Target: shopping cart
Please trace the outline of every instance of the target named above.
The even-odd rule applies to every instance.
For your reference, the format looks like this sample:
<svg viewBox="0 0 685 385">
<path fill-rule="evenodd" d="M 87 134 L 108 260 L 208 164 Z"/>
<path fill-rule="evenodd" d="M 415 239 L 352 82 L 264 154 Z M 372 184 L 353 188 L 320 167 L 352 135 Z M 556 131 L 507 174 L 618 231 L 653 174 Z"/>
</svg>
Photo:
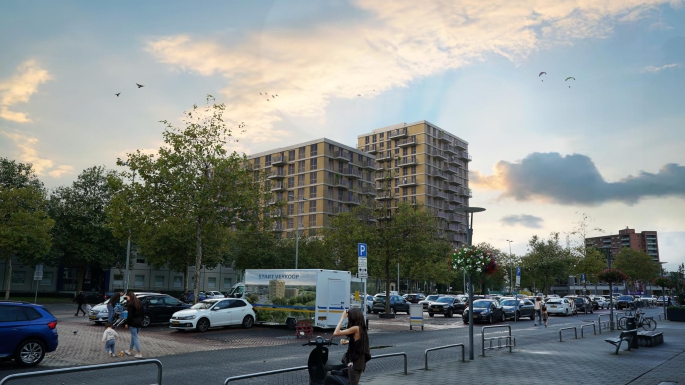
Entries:
<svg viewBox="0 0 685 385">
<path fill-rule="evenodd" d="M 124 324 L 126 320 L 128 313 L 128 311 L 123 309 L 123 308 L 121 304 L 117 304 L 114 309 L 114 317 L 112 323 L 112 327 L 115 328 Z"/>
</svg>

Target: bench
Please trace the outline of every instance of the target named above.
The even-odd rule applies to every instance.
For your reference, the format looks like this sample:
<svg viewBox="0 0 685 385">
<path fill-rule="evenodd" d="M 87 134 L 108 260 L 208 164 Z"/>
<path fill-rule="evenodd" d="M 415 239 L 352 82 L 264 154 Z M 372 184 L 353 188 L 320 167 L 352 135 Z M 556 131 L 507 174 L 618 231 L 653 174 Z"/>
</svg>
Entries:
<svg viewBox="0 0 685 385">
<path fill-rule="evenodd" d="M 612 344 L 617 347 L 615 353 L 617 356 L 622 342 L 625 341 L 628 343 L 628 349 L 630 351 L 633 338 L 635 338 L 636 334 L 636 330 L 628 330 L 620 333 L 619 338 L 609 338 L 605 339 L 605 341 Z"/>
<path fill-rule="evenodd" d="M 637 333 L 638 342 L 639 346 L 652 347 L 663 343 L 663 333 L 654 331 L 642 331 Z"/>
</svg>

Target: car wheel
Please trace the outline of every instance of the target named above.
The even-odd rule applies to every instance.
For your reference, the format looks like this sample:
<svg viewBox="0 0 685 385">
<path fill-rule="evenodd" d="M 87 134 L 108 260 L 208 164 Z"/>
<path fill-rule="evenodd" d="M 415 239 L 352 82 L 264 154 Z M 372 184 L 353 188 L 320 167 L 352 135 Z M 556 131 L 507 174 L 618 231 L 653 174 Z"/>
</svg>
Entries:
<svg viewBox="0 0 685 385">
<path fill-rule="evenodd" d="M 449 310 L 445 313 L 445 317 L 451 318 L 453 315 L 453 310 Z"/>
<path fill-rule="evenodd" d="M 289 318 L 286 322 L 286 326 L 291 330 L 295 330 L 296 326 L 296 320 L 293 318 Z M 247 315 L 246 318 L 248 317 Z"/>
<path fill-rule="evenodd" d="M 434 313 L 429 313 L 429 315 L 428 313 L 429 317 L 434 317 Z"/>
<path fill-rule="evenodd" d="M 143 327 L 147 327 L 151 324 L 152 318 L 151 320 L 151 315 L 147 314 L 145 314 L 143 318 L 143 322 L 142 325 Z"/>
<path fill-rule="evenodd" d="M 520 320 L 521 318 L 521 316 L 520 311 L 516 311 L 515 316 L 515 320 Z"/>
<path fill-rule="evenodd" d="M 468 324 L 469 323 L 467 319 L 463 319 L 463 323 L 466 324 Z"/>
<path fill-rule="evenodd" d="M 207 331 L 210 325 L 209 319 L 203 318 L 198 321 L 196 326 L 196 330 L 200 332 L 204 332 Z"/>
<path fill-rule="evenodd" d="M 254 318 L 250 315 L 246 315 L 243 320 L 242 323 L 242 327 L 246 329 L 248 329 L 253 326 L 254 322 Z"/>
<path fill-rule="evenodd" d="M 584 314 L 587 315 L 587 313 L 588 313 L 586 308 L 584 308 Z"/>
<path fill-rule="evenodd" d="M 100 326 L 104 323 L 100 322 L 95 322 L 93 323 L 97 326 Z"/>
<path fill-rule="evenodd" d="M 372 312 L 372 308 L 368 306 L 367 307 L 367 313 L 371 313 Z"/>
<path fill-rule="evenodd" d="M 491 313 L 488 318 L 488 322 L 489 324 L 493 324 L 493 317 Z"/>
<path fill-rule="evenodd" d="M 373 314 L 378 314 L 378 311 L 374 310 L 373 309 Z"/>
<path fill-rule="evenodd" d="M 504 322 L 506 321 L 506 316 L 504 312 L 502 312 L 502 314 L 501 321 Z"/>
<path fill-rule="evenodd" d="M 15 360 L 19 366 L 26 367 L 34 366 L 40 363 L 43 359 L 45 355 L 45 346 L 43 342 L 33 339 L 28 339 L 30 340 L 23 341 L 17 348 L 15 352 Z"/>
<path fill-rule="evenodd" d="M 565 316 L 568 316 L 569 315 L 569 311 L 570 310 L 566 309 L 565 314 Z"/>
<path fill-rule="evenodd" d="M 395 308 L 394 307 L 390 307 L 389 315 L 390 314 L 396 314 Z"/>
</svg>

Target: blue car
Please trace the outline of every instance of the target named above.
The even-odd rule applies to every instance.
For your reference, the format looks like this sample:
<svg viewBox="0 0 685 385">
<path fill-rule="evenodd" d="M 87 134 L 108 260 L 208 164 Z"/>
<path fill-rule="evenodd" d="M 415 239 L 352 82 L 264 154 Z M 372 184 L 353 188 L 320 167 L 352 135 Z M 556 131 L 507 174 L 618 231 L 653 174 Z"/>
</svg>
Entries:
<svg viewBox="0 0 685 385">
<path fill-rule="evenodd" d="M 56 351 L 58 344 L 58 336 L 56 328 L 57 322 L 56 318 L 42 306 L 24 302 L 6 301 L 0 301 L 0 359 L 5 360 L 13 358 L 18 365 L 25 367 L 35 366 L 42 361 L 46 353 Z"/>
</svg>

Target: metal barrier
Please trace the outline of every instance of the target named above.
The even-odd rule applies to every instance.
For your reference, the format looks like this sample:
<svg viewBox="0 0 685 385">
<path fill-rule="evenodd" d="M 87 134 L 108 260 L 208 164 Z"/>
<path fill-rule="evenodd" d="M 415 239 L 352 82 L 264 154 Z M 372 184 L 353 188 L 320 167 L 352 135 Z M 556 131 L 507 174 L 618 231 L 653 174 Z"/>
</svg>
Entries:
<svg viewBox="0 0 685 385">
<path fill-rule="evenodd" d="M 461 347 L 462 361 L 463 362 L 465 362 L 465 348 L 464 344 L 460 343 L 461 344 L 454 344 L 431 348 L 425 350 L 425 370 L 428 370 L 428 352 L 438 350 L 445 349 L 453 347 Z"/>
<path fill-rule="evenodd" d="M 593 322 L 592 324 L 585 324 L 581 326 L 581 338 L 584 338 L 584 332 L 583 334 L 584 328 L 584 327 L 588 327 L 592 326 L 593 328 L 594 335 L 598 334 L 597 333 L 596 330 L 596 326 Z"/>
<path fill-rule="evenodd" d="M 242 375 L 229 377 L 225 380 L 224 385 L 228 384 L 229 382 L 234 381 L 265 376 L 284 373 L 291 372 L 308 369 L 308 366 L 300 366 L 298 367 L 294 367 L 274 370 L 262 372 L 253 373 Z M 408 374 L 407 367 L 407 356 L 405 352 L 401 352 L 397 353 L 392 353 L 373 356 L 371 359 L 388 358 L 386 357 L 403 356 L 404 358 L 404 374 L 407 375 Z"/>
<path fill-rule="evenodd" d="M 559 331 L 559 334 L 560 342 L 563 342 L 562 337 L 562 331 L 565 330 L 574 330 L 575 338 L 576 339 L 578 339 L 577 334 L 577 328 L 574 326 L 572 327 L 561 328 Z"/>
<path fill-rule="evenodd" d="M 601 317 L 604 316 L 609 317 L 612 315 L 608 314 L 600 314 L 598 317 L 599 331 L 601 335 L 602 331 L 602 324 Z M 611 318 L 608 322 L 609 326 L 607 327 L 610 328 Z M 606 323 L 607 323 L 607 321 L 603 321 Z"/>
<path fill-rule="evenodd" d="M 510 352 L 512 352 L 512 349 L 515 345 L 515 338 L 511 334 L 511 329 L 510 325 L 498 325 L 496 326 L 488 326 L 482 327 L 481 337 L 482 349 L 482 357 L 485 357 L 485 350 L 497 349 L 502 348 L 509 348 Z M 496 328 L 507 328 L 509 333 L 508 336 L 500 337 L 491 337 L 487 339 L 490 341 L 490 347 L 486 348 L 485 345 L 485 329 L 493 329 Z M 491 343 L 495 340 L 498 340 L 498 346 L 493 347 Z M 501 343 L 503 338 L 506 342 L 504 346 Z"/>
<path fill-rule="evenodd" d="M 616 329 L 620 330 L 621 328 L 618 322 L 619 319 L 625 316 L 626 316 L 627 313 L 625 312 L 614 312 L 614 324 L 616 328 Z M 623 316 L 618 316 L 621 315 Z"/>
<path fill-rule="evenodd" d="M 159 360 L 153 359 L 144 359 L 140 360 L 128 361 L 115 363 L 91 365 L 75 367 L 48 370 L 31 372 L 26 373 L 12 374 L 0 380 L 0 385 L 4 385 L 13 380 L 36 377 L 40 377 L 78 372 L 98 370 L 129 366 L 135 366 L 147 364 L 154 364 L 158 366 L 157 381 L 157 385 L 162 385 L 162 364 Z"/>
</svg>

